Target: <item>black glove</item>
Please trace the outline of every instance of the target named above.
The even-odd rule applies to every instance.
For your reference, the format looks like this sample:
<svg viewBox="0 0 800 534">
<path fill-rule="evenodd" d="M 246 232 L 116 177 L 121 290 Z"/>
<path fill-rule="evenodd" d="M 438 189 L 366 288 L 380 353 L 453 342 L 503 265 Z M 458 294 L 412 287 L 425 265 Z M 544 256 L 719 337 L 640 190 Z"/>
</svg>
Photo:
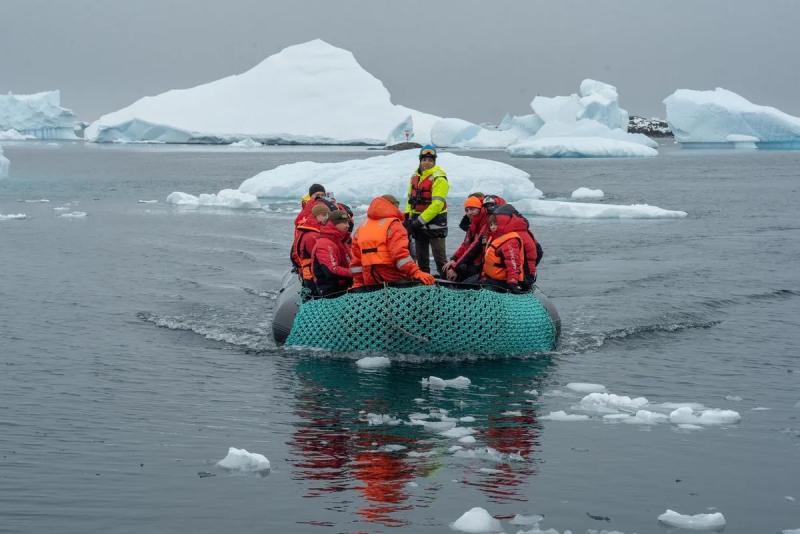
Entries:
<svg viewBox="0 0 800 534">
<path fill-rule="evenodd" d="M 509 292 L 513 294 L 521 294 L 526 292 L 525 290 L 517 285 L 514 285 L 509 288 Z"/>
<path fill-rule="evenodd" d="M 415 216 L 412 220 L 411 225 L 412 230 L 420 230 L 426 225 L 423 221 L 419 216 Z"/>
</svg>

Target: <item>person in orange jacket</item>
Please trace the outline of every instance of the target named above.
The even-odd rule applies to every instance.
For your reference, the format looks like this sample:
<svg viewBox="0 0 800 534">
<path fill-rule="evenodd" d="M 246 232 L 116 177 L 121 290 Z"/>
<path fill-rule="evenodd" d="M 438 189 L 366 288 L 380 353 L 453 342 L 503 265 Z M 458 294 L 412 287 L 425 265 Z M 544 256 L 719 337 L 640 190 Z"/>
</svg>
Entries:
<svg viewBox="0 0 800 534">
<path fill-rule="evenodd" d="M 317 204 L 310 211 L 310 217 L 305 221 L 296 227 L 290 258 L 302 281 L 302 286 L 312 292 L 316 290 L 313 277 L 313 260 L 312 253 L 320 234 L 321 227 L 327 223 L 330 212 L 329 208 L 323 204 Z"/>
<path fill-rule="evenodd" d="M 511 204 L 507 204 L 496 208 L 489 218 L 490 237 L 486 247 L 483 269 L 481 276 L 481 283 L 499 287 L 515 292 L 527 291 L 536 279 L 536 269 L 538 254 L 536 243 L 527 220 L 518 213 Z"/>
<path fill-rule="evenodd" d="M 426 285 L 432 285 L 436 282 L 433 276 L 421 270 L 412 258 L 408 248 L 408 234 L 402 223 L 404 218 L 397 199 L 391 195 L 385 195 L 373 199 L 368 209 L 366 222 L 357 229 L 353 237 L 351 253 L 351 272 L 354 278 L 353 287 L 366 286 L 408 280 L 416 280 Z"/>
</svg>

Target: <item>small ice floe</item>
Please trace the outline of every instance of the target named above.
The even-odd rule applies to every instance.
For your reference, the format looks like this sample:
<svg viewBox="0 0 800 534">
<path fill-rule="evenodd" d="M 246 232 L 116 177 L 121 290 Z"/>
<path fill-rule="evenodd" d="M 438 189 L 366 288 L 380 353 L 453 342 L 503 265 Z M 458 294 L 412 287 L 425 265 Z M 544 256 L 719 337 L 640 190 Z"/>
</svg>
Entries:
<svg viewBox="0 0 800 534">
<path fill-rule="evenodd" d="M 521 411 L 517 410 L 508 410 L 510 411 L 505 411 L 500 415 L 507 416 L 511 416 L 520 417 L 523 415 Z"/>
<path fill-rule="evenodd" d="M 455 378 L 446 380 L 435 376 L 431 376 L 428 378 L 424 378 L 420 381 L 423 387 L 428 387 L 432 389 L 443 389 L 449 387 L 459 389 L 468 388 L 471 383 L 471 379 L 461 376 Z"/>
<path fill-rule="evenodd" d="M 413 401 L 418 404 L 422 404 L 427 402 L 427 400 L 423 398 L 417 398 L 413 399 Z"/>
<path fill-rule="evenodd" d="M 202 194 L 197 196 L 181 192 L 173 192 L 167 197 L 166 202 L 177 206 L 192 207 L 209 207 L 239 209 L 261 209 L 262 207 L 256 196 L 248 193 L 244 193 L 238 190 L 228 189 L 223 189 L 217 194 Z"/>
<path fill-rule="evenodd" d="M 599 189 L 592 189 L 584 187 L 580 187 L 571 193 L 571 199 L 602 199 L 604 196 L 604 192 Z"/>
<path fill-rule="evenodd" d="M 259 148 L 263 146 L 262 144 L 248 137 L 233 143 L 227 146 L 234 148 Z"/>
<path fill-rule="evenodd" d="M 555 390 L 547 391 L 543 393 L 544 396 L 551 397 L 574 397 L 573 393 L 563 391 L 558 389 Z"/>
<path fill-rule="evenodd" d="M 679 424 L 677 425 L 679 429 L 692 431 L 693 430 L 702 430 L 704 427 L 694 424 L 682 423 L 684 424 Z"/>
<path fill-rule="evenodd" d="M 544 519 L 544 516 L 536 514 L 532 515 L 526 515 L 516 514 L 509 522 L 510 524 L 518 526 L 523 526 L 536 525 Z"/>
<path fill-rule="evenodd" d="M 737 423 L 742 419 L 738 412 L 732 410 L 714 409 L 708 409 L 696 412 L 690 407 L 681 407 L 670 413 L 669 418 L 672 423 L 677 424 L 716 425 L 724 425 Z"/>
<path fill-rule="evenodd" d="M 63 218 L 83 218 L 87 217 L 87 213 L 86 212 L 78 211 L 72 211 L 74 212 L 64 213 L 60 214 L 59 216 Z"/>
<path fill-rule="evenodd" d="M 18 213 L 14 214 L 0 214 L 0 221 L 11 220 L 19 220 L 26 219 L 27 215 L 23 213 Z"/>
<path fill-rule="evenodd" d="M 374 357 L 365 357 L 360 359 L 355 362 L 357 366 L 362 369 L 375 369 L 388 367 L 391 365 L 391 361 L 388 357 L 380 356 Z"/>
<path fill-rule="evenodd" d="M 232 471 L 236 471 L 244 473 L 258 473 L 263 474 L 268 472 L 271 468 L 269 460 L 265 456 L 255 453 L 251 453 L 244 449 L 238 449 L 230 446 L 227 456 L 223 459 L 217 462 L 216 466 Z"/>
<path fill-rule="evenodd" d="M 626 418 L 623 422 L 630 424 L 655 425 L 668 420 L 668 416 L 664 414 L 653 412 L 646 410 L 638 410 L 635 415 Z"/>
<path fill-rule="evenodd" d="M 140 200 L 142 199 L 138 200 L 138 203 L 145 204 L 154 204 L 158 203 L 158 200 Z"/>
<path fill-rule="evenodd" d="M 606 392 L 606 386 L 599 384 L 577 382 L 567 383 L 566 388 L 575 392 L 584 394 L 595 393 L 602 393 Z"/>
<path fill-rule="evenodd" d="M 448 431 L 452 429 L 456 426 L 456 421 L 421 421 L 421 425 L 427 431 L 441 434 Z M 418 424 L 420 423 L 415 423 L 412 420 L 412 424 Z"/>
<path fill-rule="evenodd" d="M 760 407 L 755 407 L 750 410 L 752 411 L 768 411 L 772 409 L 768 407 L 758 406 Z"/>
<path fill-rule="evenodd" d="M 579 407 L 583 410 L 600 414 L 610 413 L 614 413 L 622 411 L 634 413 L 648 404 L 648 400 L 644 397 L 637 397 L 632 399 L 631 397 L 609 393 L 590 393 L 581 399 Z"/>
<path fill-rule="evenodd" d="M 471 416 L 463 416 L 458 419 L 459 422 L 470 423 L 475 422 L 475 417 Z"/>
<path fill-rule="evenodd" d="M 531 390 L 524 390 L 524 394 L 534 396 L 538 396 L 538 391 L 534 389 L 529 389 Z"/>
<path fill-rule="evenodd" d="M 406 487 L 411 488 L 415 488 L 419 487 L 419 484 L 413 481 L 410 481 L 406 483 Z"/>
<path fill-rule="evenodd" d="M 726 524 L 725 516 L 721 513 L 687 515 L 681 514 L 669 509 L 658 517 L 659 521 L 669 526 L 693 530 L 721 530 Z"/>
<path fill-rule="evenodd" d="M 474 436 L 470 435 L 466 435 L 458 439 L 459 442 L 465 444 L 470 445 L 476 443 L 476 440 Z"/>
<path fill-rule="evenodd" d="M 556 411 L 544 416 L 539 417 L 539 420 L 544 420 L 564 422 L 583 421 L 590 419 L 588 415 L 580 414 L 569 414 L 562 410 Z"/>
<path fill-rule="evenodd" d="M 525 462 L 526 460 L 520 453 L 514 453 L 504 454 L 491 447 L 487 447 L 470 449 L 466 449 L 456 445 L 449 449 L 450 452 L 454 452 L 455 457 L 473 459 L 480 459 L 492 461 L 498 463 L 510 461 Z"/>
<path fill-rule="evenodd" d="M 41 198 L 43 199 L 26 199 L 22 201 L 25 203 L 49 203 L 50 201 L 51 200 L 47 199 Z"/>
<path fill-rule="evenodd" d="M 489 474 L 502 474 L 505 472 L 503 471 L 498 469 L 488 468 L 483 467 L 478 470 L 480 473 Z"/>
<path fill-rule="evenodd" d="M 369 426 L 374 426 L 385 425 L 394 426 L 398 425 L 402 422 L 400 420 L 386 414 L 379 414 L 369 413 L 365 415 Z"/>
<path fill-rule="evenodd" d="M 440 433 L 441 436 L 456 439 L 471 435 L 475 433 L 475 429 L 471 427 L 459 427 L 455 426 L 445 431 Z"/>
<path fill-rule="evenodd" d="M 486 510 L 480 507 L 474 507 L 465 513 L 450 525 L 451 529 L 463 532 L 472 533 L 489 533 L 500 532 L 503 530 L 500 522 L 489 514 Z"/>
<path fill-rule="evenodd" d="M 744 399 L 742 397 L 738 396 L 731 395 L 727 395 L 726 397 L 725 395 L 725 399 L 729 401 L 734 401 L 736 402 L 741 401 Z"/>
<path fill-rule="evenodd" d="M 69 211 L 71 208 L 68 206 L 57 206 L 59 207 L 54 207 L 53 210 L 56 211 L 62 212 L 63 211 Z"/>
<path fill-rule="evenodd" d="M 407 447 L 402 445 L 396 444 L 387 444 L 380 448 L 379 451 L 384 452 L 396 452 L 401 451 L 406 449 Z"/>
</svg>

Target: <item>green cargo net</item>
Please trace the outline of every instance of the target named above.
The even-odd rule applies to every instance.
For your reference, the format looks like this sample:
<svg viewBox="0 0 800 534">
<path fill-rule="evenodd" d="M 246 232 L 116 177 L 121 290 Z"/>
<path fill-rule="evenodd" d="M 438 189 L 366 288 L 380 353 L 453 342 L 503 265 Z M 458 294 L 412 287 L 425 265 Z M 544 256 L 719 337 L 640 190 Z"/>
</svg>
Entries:
<svg viewBox="0 0 800 534">
<path fill-rule="evenodd" d="M 455 290 L 437 286 L 420 286 L 405 288 L 388 287 L 376 291 L 348 293 L 337 298 L 311 300 L 301 304 L 286 345 L 314 347 L 343 352 L 368 351 L 411 354 L 424 353 L 511 354 L 549 351 L 554 348 L 556 340 L 555 325 L 542 303 L 531 293 L 519 294 L 500 293 L 488 290 L 466 289 Z"/>
</svg>

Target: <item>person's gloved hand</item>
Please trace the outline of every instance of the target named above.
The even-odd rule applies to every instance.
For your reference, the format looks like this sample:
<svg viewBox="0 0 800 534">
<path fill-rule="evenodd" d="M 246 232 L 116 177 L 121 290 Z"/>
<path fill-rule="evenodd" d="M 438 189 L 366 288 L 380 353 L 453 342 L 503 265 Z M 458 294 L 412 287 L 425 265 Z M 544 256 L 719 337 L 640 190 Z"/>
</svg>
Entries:
<svg viewBox="0 0 800 534">
<path fill-rule="evenodd" d="M 449 261 L 443 265 L 442 270 L 444 272 L 455 268 L 455 260 L 451 260 Z"/>
<path fill-rule="evenodd" d="M 413 279 L 417 280 L 425 285 L 435 285 L 435 278 L 430 274 L 420 270 L 413 275 Z"/>
<path fill-rule="evenodd" d="M 450 269 L 445 270 L 445 275 L 448 281 L 453 281 L 453 282 L 457 280 L 457 274 L 455 269 L 452 268 Z"/>
<path fill-rule="evenodd" d="M 412 219 L 411 224 L 411 228 L 414 230 L 418 230 L 422 229 L 425 225 L 424 221 L 418 216 L 416 216 Z"/>
<path fill-rule="evenodd" d="M 509 287 L 509 292 L 513 294 L 521 294 L 526 292 L 525 290 L 517 285 L 513 285 Z"/>
</svg>

